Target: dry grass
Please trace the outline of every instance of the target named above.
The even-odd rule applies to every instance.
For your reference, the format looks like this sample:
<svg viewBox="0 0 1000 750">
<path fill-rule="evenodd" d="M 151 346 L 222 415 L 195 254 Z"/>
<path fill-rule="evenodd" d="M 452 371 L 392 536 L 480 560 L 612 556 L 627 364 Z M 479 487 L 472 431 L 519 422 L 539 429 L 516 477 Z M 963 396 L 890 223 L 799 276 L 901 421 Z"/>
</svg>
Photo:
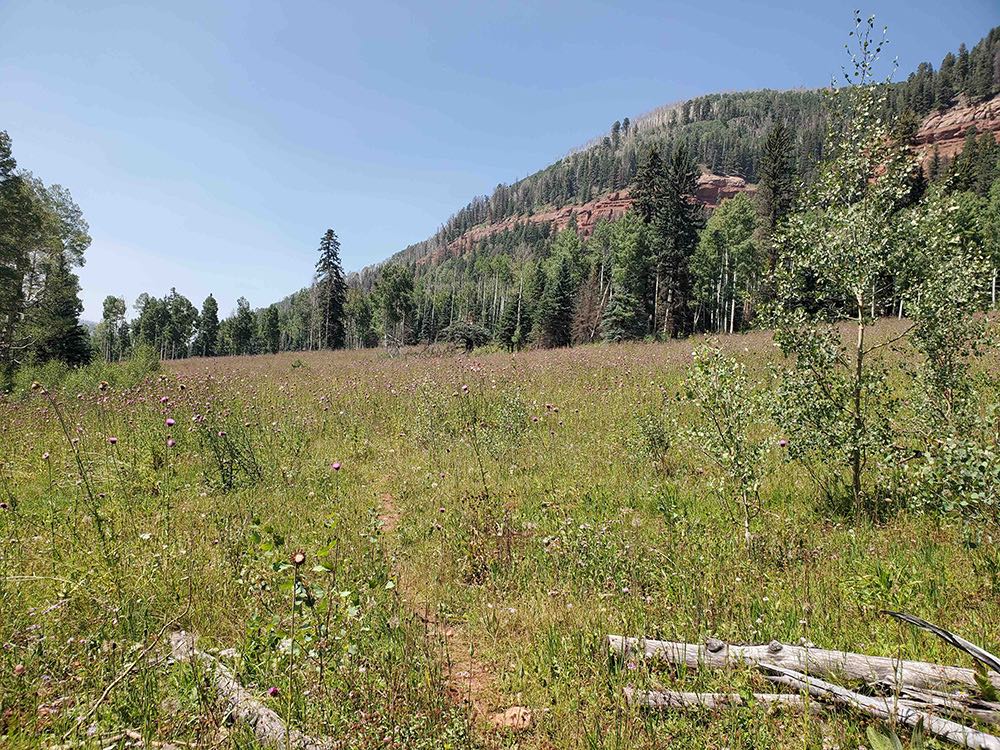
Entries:
<svg viewBox="0 0 1000 750">
<path fill-rule="evenodd" d="M 309 733 L 345 738 L 356 747 L 691 748 L 714 747 L 855 747 L 862 741 L 864 721 L 843 714 L 821 719 L 748 706 L 713 715 L 644 715 L 623 706 L 623 685 L 744 691 L 760 685 L 752 674 L 676 674 L 608 662 L 602 639 L 610 632 L 695 641 L 711 636 L 742 642 L 806 639 L 827 647 L 954 661 L 943 645 L 878 616 L 881 607 L 910 610 L 994 649 L 1000 642 L 1000 555 L 993 544 L 976 544 L 960 526 L 901 512 L 883 524 L 829 516 L 800 470 L 786 461 L 775 440 L 772 477 L 765 487 L 762 552 L 748 561 L 738 527 L 705 488 L 705 466 L 683 446 L 655 456 L 642 424 L 668 409 L 696 341 L 463 357 L 410 351 L 392 359 L 379 351 L 184 361 L 134 389 L 54 395 L 80 452 L 91 499 L 48 399 L 41 395 L 0 405 L 0 643 L 0 745 L 26 748 L 132 729 L 148 741 L 183 741 L 222 747 L 252 747 L 245 734 L 227 729 L 204 684 L 188 667 L 149 660 L 125 668 L 169 620 L 200 634 L 206 645 L 239 652 L 231 661 L 244 683 L 261 693 L 275 686 L 274 708 Z M 534 727 L 518 734 L 495 732 L 454 698 L 455 672 L 484 670 L 476 696 L 484 714 L 521 704 L 534 710 Z M 726 348 L 752 361 L 763 382 L 773 350 L 765 333 L 727 338 Z M 129 672 L 83 727 L 75 725 L 122 670 Z M 296 571 L 284 564 L 294 549 L 305 550 L 308 562 Z"/>
</svg>

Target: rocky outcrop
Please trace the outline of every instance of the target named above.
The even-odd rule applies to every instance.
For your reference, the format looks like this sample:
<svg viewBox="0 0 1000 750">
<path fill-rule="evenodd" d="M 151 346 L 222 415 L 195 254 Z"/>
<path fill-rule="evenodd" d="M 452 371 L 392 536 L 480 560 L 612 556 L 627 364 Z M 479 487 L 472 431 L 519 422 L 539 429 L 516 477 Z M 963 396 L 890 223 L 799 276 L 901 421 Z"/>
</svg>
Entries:
<svg viewBox="0 0 1000 750">
<path fill-rule="evenodd" d="M 973 127 L 979 132 L 991 132 L 1000 141 L 1000 95 L 990 100 L 973 105 L 964 100 L 948 109 L 932 113 L 921 124 L 914 138 L 914 144 L 925 159 L 936 147 L 941 159 L 951 159 L 961 152 L 966 134 Z"/>
<path fill-rule="evenodd" d="M 524 223 L 551 223 L 557 231 L 561 231 L 575 219 L 578 232 L 583 239 L 587 239 L 601 220 L 611 221 L 619 218 L 633 205 L 629 190 L 621 190 L 603 195 L 583 204 L 574 204 L 540 211 L 527 215 L 512 217 L 499 222 L 477 226 L 466 232 L 447 246 L 425 257 L 420 262 L 440 262 L 449 256 L 456 257 L 468 252 L 478 241 Z M 724 176 L 709 173 L 700 175 L 694 198 L 708 210 L 713 210 L 722 201 L 743 192 L 752 192 L 757 188 L 739 176 Z"/>
</svg>

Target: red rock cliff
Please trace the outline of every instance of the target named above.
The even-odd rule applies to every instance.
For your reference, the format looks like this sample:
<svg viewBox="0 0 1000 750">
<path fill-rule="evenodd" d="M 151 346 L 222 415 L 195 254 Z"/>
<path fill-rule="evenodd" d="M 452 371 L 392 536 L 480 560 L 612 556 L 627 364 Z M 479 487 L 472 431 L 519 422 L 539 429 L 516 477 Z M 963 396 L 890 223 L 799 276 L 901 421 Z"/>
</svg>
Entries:
<svg viewBox="0 0 1000 750">
<path fill-rule="evenodd" d="M 942 158 L 950 159 L 961 152 L 967 131 L 974 126 L 978 132 L 991 132 L 1000 141 L 1000 95 L 988 101 L 973 105 L 964 101 L 946 110 L 932 113 L 921 124 L 914 139 L 917 148 L 925 159 L 936 147 Z"/>
<path fill-rule="evenodd" d="M 571 204 L 559 208 L 540 211 L 526 216 L 512 217 L 496 223 L 474 227 L 448 245 L 446 252 L 435 253 L 432 258 L 436 262 L 443 260 L 446 254 L 457 256 L 469 251 L 476 242 L 525 222 L 536 223 L 552 223 L 557 231 L 565 228 L 574 216 L 580 236 L 585 239 L 589 237 L 598 223 L 603 220 L 614 220 L 621 217 L 631 206 L 632 202 L 628 189 L 603 195 L 583 204 Z M 741 192 L 752 192 L 756 188 L 739 176 L 723 176 L 712 174 L 704 174 L 699 177 L 695 199 L 709 210 L 715 209 L 720 202 Z"/>
</svg>

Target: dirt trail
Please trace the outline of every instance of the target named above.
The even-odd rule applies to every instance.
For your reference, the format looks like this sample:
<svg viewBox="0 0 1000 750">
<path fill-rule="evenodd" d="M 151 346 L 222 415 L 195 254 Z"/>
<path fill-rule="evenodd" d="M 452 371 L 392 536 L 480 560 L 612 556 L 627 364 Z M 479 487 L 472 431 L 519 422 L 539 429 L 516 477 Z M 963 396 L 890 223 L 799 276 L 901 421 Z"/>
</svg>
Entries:
<svg viewBox="0 0 1000 750">
<path fill-rule="evenodd" d="M 416 602 L 415 593 L 419 588 L 403 567 L 397 565 L 394 569 L 397 580 L 397 590 L 401 600 L 415 617 L 424 624 L 426 638 L 437 649 L 443 671 L 448 698 L 453 702 L 469 708 L 476 723 L 518 730 L 528 728 L 532 722 L 531 710 L 518 706 L 497 712 L 498 697 L 492 672 L 476 656 L 475 645 L 463 624 L 449 622 L 439 617 L 429 602 Z M 383 493 L 380 498 L 379 520 L 387 538 L 394 537 L 401 521 L 401 513 L 391 493 Z M 387 542 L 392 551 L 398 551 L 394 542 Z"/>
</svg>

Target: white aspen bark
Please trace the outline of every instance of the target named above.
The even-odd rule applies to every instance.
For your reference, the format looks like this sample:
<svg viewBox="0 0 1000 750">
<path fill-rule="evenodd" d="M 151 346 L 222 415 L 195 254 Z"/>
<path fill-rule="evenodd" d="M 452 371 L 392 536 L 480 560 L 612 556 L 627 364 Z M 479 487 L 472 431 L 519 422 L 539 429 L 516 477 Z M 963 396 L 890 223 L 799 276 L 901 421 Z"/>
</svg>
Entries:
<svg viewBox="0 0 1000 750">
<path fill-rule="evenodd" d="M 735 271 L 734 271 L 732 280 L 730 313 L 729 328 L 729 333 L 734 334 L 736 301 L 735 292 L 736 280 Z"/>
</svg>

